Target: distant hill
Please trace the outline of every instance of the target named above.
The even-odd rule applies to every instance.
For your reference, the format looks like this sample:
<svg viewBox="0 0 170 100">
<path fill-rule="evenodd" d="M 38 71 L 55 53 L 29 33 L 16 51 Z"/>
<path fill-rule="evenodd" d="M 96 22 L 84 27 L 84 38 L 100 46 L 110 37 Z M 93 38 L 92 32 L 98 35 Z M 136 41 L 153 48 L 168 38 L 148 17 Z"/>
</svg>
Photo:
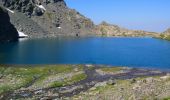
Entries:
<svg viewBox="0 0 170 100">
<path fill-rule="evenodd" d="M 97 25 L 95 30 L 98 35 L 105 36 L 130 36 L 134 37 L 143 36 L 155 36 L 159 34 L 154 32 L 150 32 L 139 30 L 131 30 L 117 26 L 117 25 L 108 24 L 107 22 L 102 22 L 101 24 Z"/>
</svg>

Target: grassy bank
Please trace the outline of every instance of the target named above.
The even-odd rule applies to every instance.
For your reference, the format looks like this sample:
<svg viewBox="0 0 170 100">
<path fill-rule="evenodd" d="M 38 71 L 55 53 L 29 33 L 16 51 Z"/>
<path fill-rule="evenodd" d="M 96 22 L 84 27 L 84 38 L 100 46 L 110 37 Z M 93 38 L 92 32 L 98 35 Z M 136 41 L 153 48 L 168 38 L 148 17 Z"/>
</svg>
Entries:
<svg viewBox="0 0 170 100">
<path fill-rule="evenodd" d="M 166 73 L 160 74 L 163 72 L 151 70 L 137 69 L 123 67 L 112 67 L 100 65 L 42 65 L 28 66 L 15 65 L 9 66 L 0 65 L 0 100 L 6 99 L 21 100 L 31 100 L 44 99 L 42 100 L 51 99 L 64 99 L 71 100 L 69 99 L 78 100 L 123 100 L 121 99 L 130 100 L 169 100 L 170 92 L 170 75 Z M 132 76 L 136 76 L 135 78 L 129 78 Z"/>
<path fill-rule="evenodd" d="M 85 78 L 86 78 L 86 76 L 83 72 L 82 66 L 76 66 L 76 67 L 69 65 L 54 65 L 36 66 L 11 66 L 13 67 L 8 66 L 8 67 L 0 65 L 0 94 L 10 91 L 17 90 L 15 89 L 19 89 L 22 87 L 29 87 L 29 85 L 32 85 L 32 88 L 41 88 L 54 87 L 58 87 L 73 83 L 81 80 Z"/>
</svg>

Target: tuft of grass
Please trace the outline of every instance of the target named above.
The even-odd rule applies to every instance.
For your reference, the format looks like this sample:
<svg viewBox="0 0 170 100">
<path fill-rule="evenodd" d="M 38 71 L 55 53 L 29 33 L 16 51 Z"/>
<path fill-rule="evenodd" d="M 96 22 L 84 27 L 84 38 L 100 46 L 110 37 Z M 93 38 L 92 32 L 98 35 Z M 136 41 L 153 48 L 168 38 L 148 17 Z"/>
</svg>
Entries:
<svg viewBox="0 0 170 100">
<path fill-rule="evenodd" d="M 101 68 L 102 71 L 107 72 L 115 72 L 123 70 L 123 68 L 121 67 L 111 67 L 107 68 Z"/>
<path fill-rule="evenodd" d="M 65 85 L 67 83 L 63 82 L 58 81 L 54 82 L 51 86 L 52 87 L 61 87 Z"/>
</svg>

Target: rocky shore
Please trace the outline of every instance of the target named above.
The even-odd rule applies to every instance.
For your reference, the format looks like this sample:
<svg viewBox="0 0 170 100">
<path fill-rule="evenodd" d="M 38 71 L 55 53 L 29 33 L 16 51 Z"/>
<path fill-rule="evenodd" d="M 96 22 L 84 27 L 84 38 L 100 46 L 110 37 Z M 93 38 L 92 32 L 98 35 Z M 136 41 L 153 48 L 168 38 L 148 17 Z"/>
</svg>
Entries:
<svg viewBox="0 0 170 100">
<path fill-rule="evenodd" d="M 151 100 L 155 99 L 158 100 L 168 100 L 170 97 L 170 76 L 169 72 L 165 72 L 157 70 L 141 69 L 122 67 L 115 67 L 99 65 L 43 65 L 39 65 L 35 66 L 31 65 L 24 66 L 20 65 L 0 65 L 0 100 L 14 100 L 18 99 L 27 100 L 68 100 L 72 99 L 73 100 L 105 100 L 103 99 L 110 100 L 144 100 L 142 99 Z"/>
</svg>

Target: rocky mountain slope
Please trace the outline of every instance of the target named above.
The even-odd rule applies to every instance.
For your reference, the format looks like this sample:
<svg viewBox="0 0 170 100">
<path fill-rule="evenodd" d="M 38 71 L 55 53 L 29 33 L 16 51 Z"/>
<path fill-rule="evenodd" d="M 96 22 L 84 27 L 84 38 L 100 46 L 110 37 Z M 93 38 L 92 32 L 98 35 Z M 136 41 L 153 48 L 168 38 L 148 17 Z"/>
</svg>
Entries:
<svg viewBox="0 0 170 100">
<path fill-rule="evenodd" d="M 39 37 L 48 37 L 67 36 L 76 36 L 91 35 L 93 34 L 92 30 L 94 27 L 94 26 L 93 22 L 89 19 L 85 17 L 78 12 L 72 9 L 68 8 L 64 0 L 0 0 L 0 5 L 4 6 L 10 13 L 11 21 L 19 31 L 23 32 L 30 37 L 36 38 Z"/>
<path fill-rule="evenodd" d="M 150 32 L 139 30 L 131 30 L 124 28 L 122 28 L 116 25 L 109 24 L 106 22 L 102 22 L 101 24 L 97 25 L 95 30 L 98 35 L 103 36 L 130 36 L 134 37 L 139 36 L 149 36 L 154 37 L 152 36 L 157 36 L 158 34 L 154 32 Z"/>
<path fill-rule="evenodd" d="M 79 13 L 76 10 L 68 8 L 64 0 L 0 0 L 0 5 L 4 6 L 8 11 L 10 16 L 11 22 L 13 24 L 14 24 L 18 31 L 25 33 L 28 37 L 35 38 L 49 37 L 68 36 L 89 36 L 93 35 L 106 36 L 127 36 L 134 37 L 143 36 L 160 37 L 160 34 L 154 32 L 150 32 L 139 30 L 131 30 L 124 28 L 122 28 L 116 25 L 109 24 L 105 22 L 102 22 L 102 23 L 98 25 L 94 25 L 92 21 Z M 169 33 L 169 31 L 166 31 L 165 34 Z"/>
<path fill-rule="evenodd" d="M 10 19 L 8 14 L 7 11 L 5 11 L 1 6 L 0 9 L 0 42 L 7 42 L 17 40 L 18 36 L 18 33 L 14 26 L 10 23 Z"/>
</svg>

